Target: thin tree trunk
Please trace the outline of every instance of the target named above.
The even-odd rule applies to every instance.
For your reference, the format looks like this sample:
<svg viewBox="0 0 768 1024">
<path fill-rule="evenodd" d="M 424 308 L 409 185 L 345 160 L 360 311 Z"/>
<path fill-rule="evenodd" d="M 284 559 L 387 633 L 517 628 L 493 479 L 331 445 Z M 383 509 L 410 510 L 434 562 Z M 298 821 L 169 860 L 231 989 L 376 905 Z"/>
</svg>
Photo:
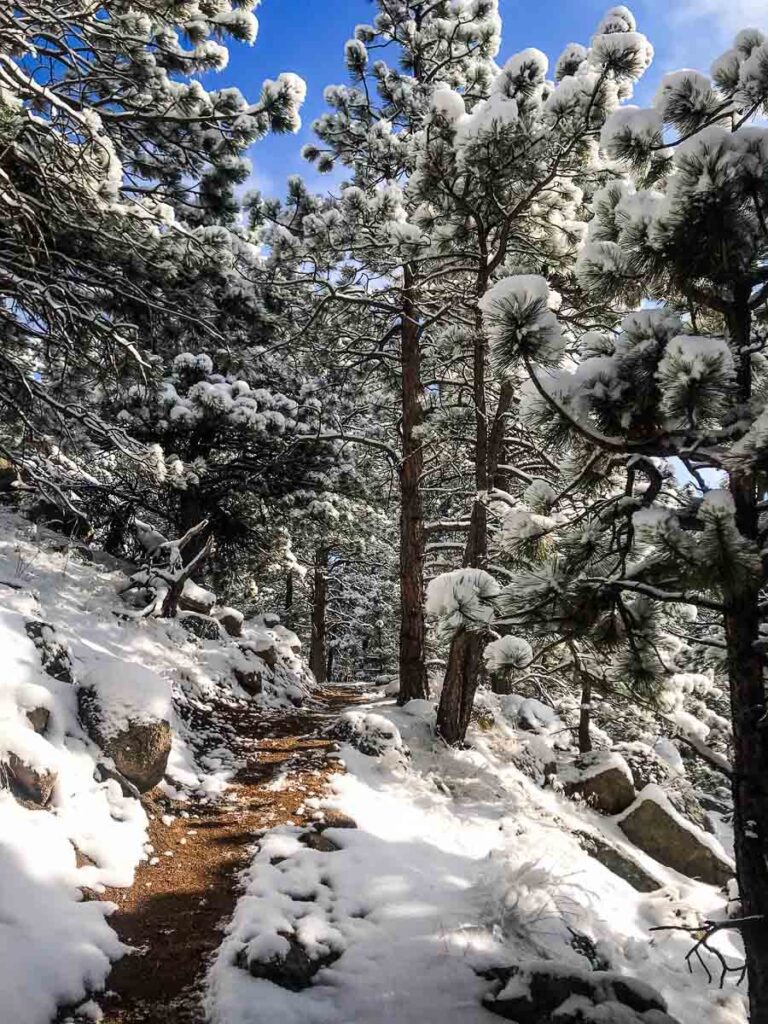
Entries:
<svg viewBox="0 0 768 1024">
<path fill-rule="evenodd" d="M 421 420 L 421 363 L 419 330 L 414 299 L 414 281 L 411 267 L 405 266 L 404 271 L 404 304 L 401 327 L 402 401 L 402 461 L 399 475 L 401 504 L 400 519 L 400 588 L 399 703 L 403 704 L 412 699 L 429 697 L 425 659 L 424 582 L 425 539 L 421 493 L 420 489 L 423 464 L 421 443 L 416 430 Z"/>
<path fill-rule="evenodd" d="M 730 688 L 734 756 L 733 761 L 734 839 L 737 876 L 743 917 L 761 918 L 741 925 L 746 957 L 751 1024 L 768 1024 L 768 731 L 763 656 L 756 647 L 759 638 L 761 581 L 757 581 L 745 590 L 724 595 L 726 604 L 725 627 Z M 741 535 L 756 543 L 758 539 L 758 482 L 751 471 L 730 474 L 730 490 L 735 506 L 736 525 Z M 746 290 L 728 318 L 730 335 L 736 351 L 748 352 L 751 332 L 751 320 L 747 303 L 749 296 Z M 745 404 L 751 396 L 751 361 L 748 354 L 742 356 L 738 369 L 738 401 Z"/>
<path fill-rule="evenodd" d="M 294 587 L 293 570 L 289 568 L 286 575 L 284 606 L 285 613 L 289 613 L 292 609 L 294 596 Z"/>
<path fill-rule="evenodd" d="M 475 694 L 482 677 L 483 668 L 482 651 L 487 637 L 482 631 L 461 631 L 452 639 L 437 718 L 437 731 L 448 744 L 463 742 L 468 727 Z M 495 485 L 499 458 L 504 448 L 506 417 L 511 406 L 514 390 L 511 382 L 504 381 L 492 427 L 488 431 L 485 374 L 487 342 L 483 327 L 479 308 L 476 312 L 476 337 L 474 353 L 474 393 L 476 412 L 476 436 L 475 483 L 478 494 L 484 494 Z M 487 510 L 483 501 L 475 500 L 471 516 L 469 534 L 464 556 L 464 566 L 483 568 L 488 554 Z"/>
<path fill-rule="evenodd" d="M 329 644 L 328 649 L 326 665 L 326 682 L 332 682 L 333 676 L 333 667 L 335 647 Z"/>
<path fill-rule="evenodd" d="M 592 744 L 590 732 L 592 688 L 590 678 L 588 674 L 582 673 L 581 680 L 582 684 L 578 736 L 579 750 L 581 754 L 592 752 Z"/>
<path fill-rule="evenodd" d="M 318 684 L 322 686 L 326 681 L 326 626 L 328 549 L 322 548 L 316 552 L 313 577 L 311 628 L 310 657 L 308 662 Z"/>
</svg>

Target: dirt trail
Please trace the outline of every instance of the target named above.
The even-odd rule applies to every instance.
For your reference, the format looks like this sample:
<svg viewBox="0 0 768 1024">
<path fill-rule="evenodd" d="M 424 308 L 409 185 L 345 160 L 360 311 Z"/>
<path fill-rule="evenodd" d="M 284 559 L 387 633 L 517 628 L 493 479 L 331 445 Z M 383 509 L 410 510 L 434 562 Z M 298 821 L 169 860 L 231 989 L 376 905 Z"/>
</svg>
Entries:
<svg viewBox="0 0 768 1024">
<path fill-rule="evenodd" d="M 222 798 L 212 803 L 176 803 L 165 799 L 144 801 L 150 819 L 150 838 L 158 862 L 141 864 L 131 890 L 111 889 L 102 896 L 120 907 L 109 920 L 123 942 L 138 950 L 117 962 L 109 978 L 106 994 L 98 999 L 104 1013 L 104 1024 L 203 1024 L 199 995 L 209 956 L 221 943 L 222 929 L 232 914 L 238 894 L 238 873 L 248 863 L 255 832 L 287 822 L 299 824 L 310 821 L 312 810 L 302 808 L 307 798 L 324 794 L 330 776 L 341 769 L 331 757 L 333 743 L 321 735 L 324 727 L 356 699 L 355 690 L 326 688 L 314 707 L 294 712 L 266 712 L 257 706 L 215 709 L 218 722 L 235 730 L 229 743 L 246 763 Z"/>
</svg>

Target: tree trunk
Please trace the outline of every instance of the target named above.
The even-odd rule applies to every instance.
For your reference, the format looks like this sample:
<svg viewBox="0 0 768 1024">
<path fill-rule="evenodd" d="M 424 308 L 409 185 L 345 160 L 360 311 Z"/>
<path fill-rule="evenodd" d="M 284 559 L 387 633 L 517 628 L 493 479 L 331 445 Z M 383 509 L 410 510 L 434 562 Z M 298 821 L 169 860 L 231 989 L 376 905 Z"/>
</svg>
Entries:
<svg viewBox="0 0 768 1024">
<path fill-rule="evenodd" d="M 578 733 L 578 740 L 579 750 L 582 754 L 591 752 L 593 748 L 590 735 L 591 703 L 592 690 L 590 677 L 585 672 L 582 676 L 582 685 L 580 711 Z"/>
<path fill-rule="evenodd" d="M 333 676 L 334 647 L 331 643 L 328 647 L 326 666 L 326 682 L 332 682 Z"/>
<path fill-rule="evenodd" d="M 734 831 L 736 868 L 743 916 L 761 918 L 742 925 L 747 967 L 751 1024 L 768 1024 L 768 741 L 762 654 L 756 649 L 759 633 L 760 582 L 755 582 L 744 591 L 724 595 L 726 604 L 725 626 L 730 687 L 734 755 L 733 766 Z M 758 488 L 754 473 L 747 471 L 730 475 L 730 491 L 735 503 L 736 525 L 741 535 L 755 543 L 758 538 Z M 728 317 L 731 337 L 738 352 L 748 350 L 751 328 L 746 298 Z M 751 390 L 750 356 L 741 358 L 738 374 L 738 401 L 749 401 Z"/>
<path fill-rule="evenodd" d="M 316 552 L 313 579 L 311 627 L 311 636 L 309 666 L 318 684 L 322 686 L 326 681 L 326 625 L 328 549 L 322 548 Z"/>
<path fill-rule="evenodd" d="M 412 269 L 406 265 L 404 269 L 404 305 L 401 323 L 402 405 L 402 460 L 399 474 L 401 503 L 400 520 L 400 584 L 399 703 L 403 704 L 412 699 L 423 699 L 429 696 L 425 659 L 424 583 L 425 539 L 421 493 L 421 478 L 423 470 L 423 457 L 421 443 L 416 430 L 421 421 L 421 365 L 419 328 L 414 299 L 414 282 Z"/>
<path fill-rule="evenodd" d="M 452 639 L 437 718 L 437 731 L 449 745 L 462 742 L 466 735 L 475 694 L 481 679 L 483 668 L 482 651 L 487 637 L 482 631 L 461 631 Z M 475 484 L 478 494 L 484 494 L 495 485 L 497 468 L 504 446 L 506 417 L 512 402 L 514 391 L 512 382 L 504 381 L 492 427 L 488 432 L 485 374 L 487 354 L 487 341 L 483 328 L 482 317 L 478 308 L 476 312 L 476 331 L 474 353 L 474 395 L 476 418 Z M 475 499 L 471 516 L 469 534 L 464 556 L 464 566 L 482 568 L 486 561 L 488 549 L 486 504 Z M 484 283 L 479 294 L 484 294 Z"/>
<path fill-rule="evenodd" d="M 294 595 L 294 587 L 293 570 L 289 568 L 286 574 L 284 605 L 284 609 L 287 614 L 292 610 Z"/>
<path fill-rule="evenodd" d="M 481 659 L 483 643 L 479 633 L 462 629 L 453 638 L 439 706 L 437 731 L 446 743 L 453 745 L 463 742 L 469 723 L 481 667 Z"/>
<path fill-rule="evenodd" d="M 179 511 L 179 522 L 178 526 L 180 535 L 184 534 L 198 523 L 207 517 L 199 490 L 195 487 L 189 486 L 182 495 Z M 190 560 L 197 556 L 205 545 L 206 537 L 202 533 L 192 538 L 186 551 Z"/>
</svg>

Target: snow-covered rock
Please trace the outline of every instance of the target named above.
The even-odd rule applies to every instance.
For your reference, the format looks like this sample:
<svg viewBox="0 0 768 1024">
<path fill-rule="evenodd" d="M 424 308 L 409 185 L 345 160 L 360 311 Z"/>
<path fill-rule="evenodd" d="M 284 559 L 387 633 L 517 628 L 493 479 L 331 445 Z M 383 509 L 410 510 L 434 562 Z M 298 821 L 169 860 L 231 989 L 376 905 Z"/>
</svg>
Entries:
<svg viewBox="0 0 768 1024">
<path fill-rule="evenodd" d="M 169 684 L 144 666 L 119 661 L 113 658 L 103 658 L 89 671 L 78 692 L 79 715 L 90 736 L 114 762 L 115 768 L 142 793 L 156 786 L 164 776 L 172 744 L 171 717 L 171 694 Z"/>
<path fill-rule="evenodd" d="M 582 849 L 613 873 L 626 882 L 639 892 L 652 892 L 662 887 L 664 883 L 652 875 L 634 858 L 630 856 L 618 846 L 608 842 L 596 832 L 580 831 L 573 833 Z"/>
<path fill-rule="evenodd" d="M 677 812 L 661 788 L 650 783 L 618 820 L 619 827 L 638 848 L 661 863 L 683 874 L 709 884 L 723 886 L 733 877 L 734 867 L 716 840 L 690 823 Z"/>
<path fill-rule="evenodd" d="M 329 735 L 342 742 L 348 743 L 363 754 L 374 757 L 389 755 L 408 757 L 408 751 L 397 727 L 387 718 L 381 715 L 356 711 L 346 711 L 329 731 Z"/>
<path fill-rule="evenodd" d="M 0 776 L 7 784 L 12 793 L 19 798 L 43 808 L 49 803 L 58 778 L 58 771 L 28 764 L 15 754 L 11 752 L 7 764 L 0 769 Z"/>
<path fill-rule="evenodd" d="M 181 610 L 195 612 L 205 615 L 209 615 L 216 604 L 216 595 L 190 580 L 186 580 L 177 605 Z"/>
<path fill-rule="evenodd" d="M 612 972 L 604 971 L 589 972 L 560 966 L 548 961 L 533 961 L 496 972 L 503 987 L 484 999 L 485 1006 L 494 1013 L 517 1024 L 586 1024 L 602 1022 L 620 1024 L 675 1024 L 674 1019 L 668 1015 L 666 1003 L 658 993 L 648 985 Z"/>
<path fill-rule="evenodd" d="M 222 627 L 218 619 L 201 613 L 191 612 L 181 612 L 178 616 L 179 624 L 189 633 L 203 640 L 223 640 Z"/>
<path fill-rule="evenodd" d="M 581 798 L 592 807 L 609 815 L 617 814 L 628 808 L 635 798 L 635 792 L 631 773 L 624 759 L 617 753 L 606 751 L 594 751 L 588 754 L 581 755 L 574 764 L 562 770 L 560 776 L 564 790 L 568 796 Z"/>
<path fill-rule="evenodd" d="M 214 608 L 213 613 L 214 617 L 219 621 L 228 635 L 234 637 L 239 637 L 242 635 L 244 618 L 243 613 L 232 607 L 225 606 L 223 607 Z"/>
</svg>

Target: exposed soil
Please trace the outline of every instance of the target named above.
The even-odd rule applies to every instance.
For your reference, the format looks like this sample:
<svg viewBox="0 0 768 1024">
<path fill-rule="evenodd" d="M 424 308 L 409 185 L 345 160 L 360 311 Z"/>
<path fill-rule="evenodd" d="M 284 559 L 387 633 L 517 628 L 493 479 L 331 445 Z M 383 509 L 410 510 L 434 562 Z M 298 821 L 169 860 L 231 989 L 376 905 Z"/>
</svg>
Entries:
<svg viewBox="0 0 768 1024">
<path fill-rule="evenodd" d="M 326 688 L 320 701 L 311 708 L 290 713 L 268 712 L 254 705 L 215 708 L 218 722 L 233 732 L 229 743 L 246 763 L 225 795 L 214 802 L 180 803 L 150 795 L 143 800 L 150 819 L 150 839 L 158 862 L 141 864 L 132 889 L 108 889 L 100 898 L 113 901 L 119 908 L 109 920 L 121 939 L 135 951 L 116 963 L 109 978 L 106 994 L 99 998 L 106 1024 L 199 1024 L 204 1020 L 200 1005 L 201 987 L 209 958 L 221 942 L 222 930 L 232 913 L 238 895 L 239 875 L 251 858 L 249 851 L 259 831 L 289 822 L 300 824 L 311 821 L 316 812 L 304 806 L 307 799 L 325 793 L 330 775 L 342 769 L 332 756 L 336 745 L 321 732 L 355 698 L 355 690 Z"/>
</svg>

